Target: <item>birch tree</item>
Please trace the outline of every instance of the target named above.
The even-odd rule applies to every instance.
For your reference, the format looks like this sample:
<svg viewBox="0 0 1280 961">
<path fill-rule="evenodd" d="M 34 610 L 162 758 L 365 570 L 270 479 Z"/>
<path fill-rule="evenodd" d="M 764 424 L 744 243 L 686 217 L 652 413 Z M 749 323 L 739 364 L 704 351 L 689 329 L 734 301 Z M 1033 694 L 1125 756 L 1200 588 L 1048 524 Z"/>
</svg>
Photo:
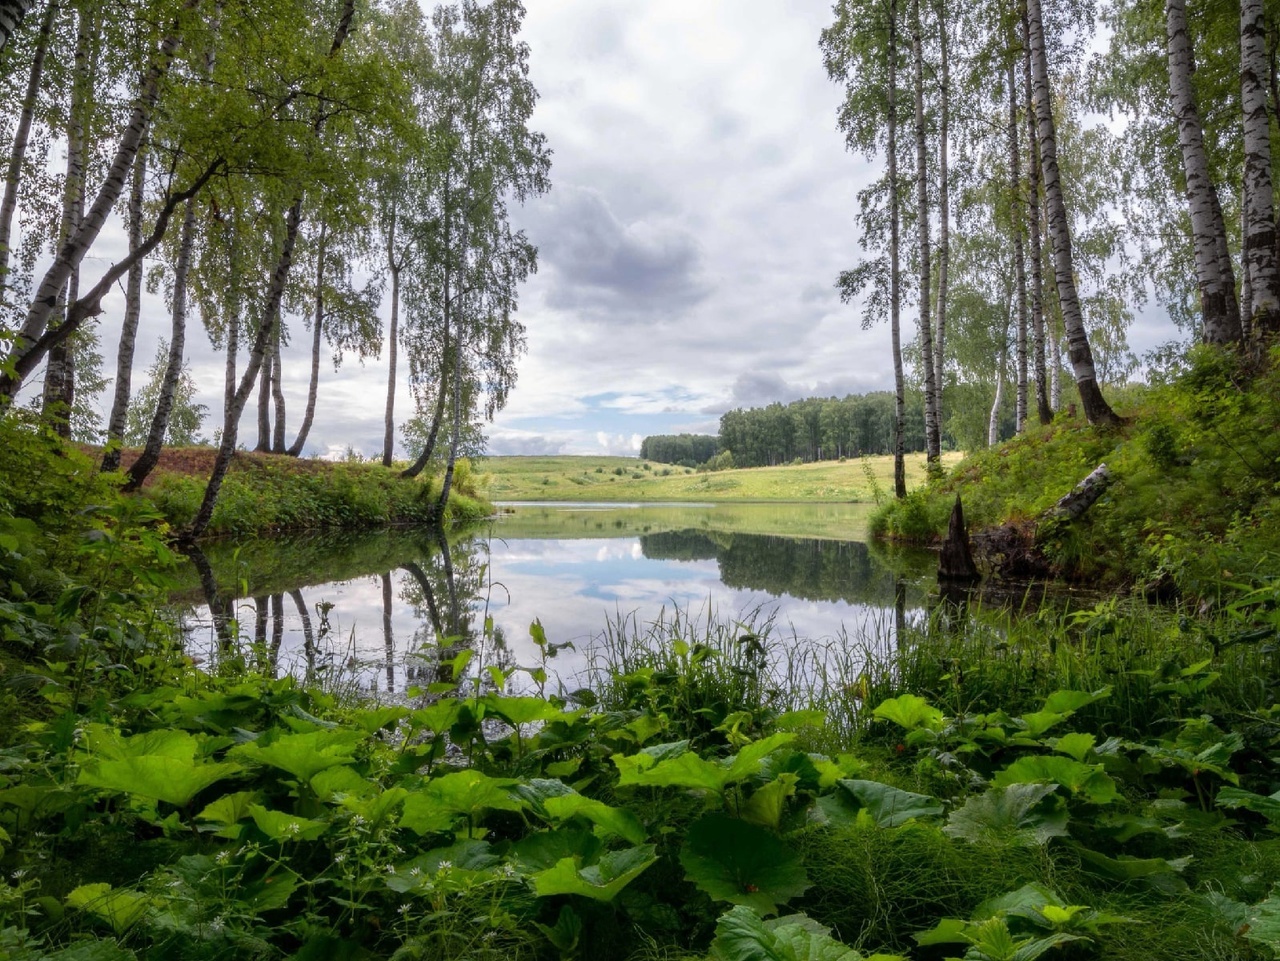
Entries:
<svg viewBox="0 0 1280 961">
<path fill-rule="evenodd" d="M 1236 298 L 1235 278 L 1227 243 L 1225 224 L 1216 186 L 1211 178 L 1200 117 L 1191 83 L 1194 60 L 1187 24 L 1185 0 L 1165 0 L 1165 9 L 1170 97 L 1176 122 L 1185 180 L 1185 188 L 1194 244 L 1196 272 L 1200 293 L 1204 340 L 1210 344 L 1238 344 L 1242 338 L 1239 304 Z"/>
</svg>

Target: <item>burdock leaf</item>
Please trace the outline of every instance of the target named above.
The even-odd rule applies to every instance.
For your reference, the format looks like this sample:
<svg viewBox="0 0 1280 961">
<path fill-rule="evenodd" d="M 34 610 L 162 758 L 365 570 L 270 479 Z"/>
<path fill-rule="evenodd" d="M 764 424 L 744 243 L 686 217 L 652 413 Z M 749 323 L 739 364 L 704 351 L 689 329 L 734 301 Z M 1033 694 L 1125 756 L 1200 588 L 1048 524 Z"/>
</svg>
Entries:
<svg viewBox="0 0 1280 961">
<path fill-rule="evenodd" d="M 810 887 L 799 854 L 768 830 L 721 814 L 707 814 L 689 828 L 680 856 L 688 879 L 714 899 L 749 906 L 762 915 L 777 913 L 779 906 L 800 895 Z"/>
</svg>

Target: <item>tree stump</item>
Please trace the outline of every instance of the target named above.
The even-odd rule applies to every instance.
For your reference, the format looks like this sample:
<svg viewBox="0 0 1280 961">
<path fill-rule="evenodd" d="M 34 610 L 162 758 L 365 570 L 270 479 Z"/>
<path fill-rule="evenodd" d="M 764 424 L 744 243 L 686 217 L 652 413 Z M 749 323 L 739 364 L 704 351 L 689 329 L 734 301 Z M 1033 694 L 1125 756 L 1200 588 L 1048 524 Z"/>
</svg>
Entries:
<svg viewBox="0 0 1280 961">
<path fill-rule="evenodd" d="M 943 543 L 939 557 L 938 577 L 940 582 L 961 583 L 979 581 L 981 577 L 972 556 L 967 529 L 965 525 L 961 499 L 958 494 L 950 518 L 948 533 Z"/>
</svg>

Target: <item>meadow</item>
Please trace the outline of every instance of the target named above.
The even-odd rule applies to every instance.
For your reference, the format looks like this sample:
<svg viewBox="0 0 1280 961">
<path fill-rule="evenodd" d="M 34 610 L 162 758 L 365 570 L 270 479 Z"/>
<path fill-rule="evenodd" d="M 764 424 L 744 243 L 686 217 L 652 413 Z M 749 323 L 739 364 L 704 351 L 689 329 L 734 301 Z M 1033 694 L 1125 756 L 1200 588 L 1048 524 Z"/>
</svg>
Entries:
<svg viewBox="0 0 1280 961">
<path fill-rule="evenodd" d="M 484 491 L 493 501 L 581 501 L 624 502 L 753 501 L 808 502 L 833 501 L 873 503 L 893 493 L 893 460 L 890 455 L 803 464 L 707 472 L 626 457 L 564 456 L 500 457 L 485 458 L 476 465 Z M 913 454 L 906 457 L 908 486 L 920 486 L 926 478 L 924 454 Z M 951 451 L 942 457 L 946 469 L 958 463 L 963 455 Z"/>
</svg>

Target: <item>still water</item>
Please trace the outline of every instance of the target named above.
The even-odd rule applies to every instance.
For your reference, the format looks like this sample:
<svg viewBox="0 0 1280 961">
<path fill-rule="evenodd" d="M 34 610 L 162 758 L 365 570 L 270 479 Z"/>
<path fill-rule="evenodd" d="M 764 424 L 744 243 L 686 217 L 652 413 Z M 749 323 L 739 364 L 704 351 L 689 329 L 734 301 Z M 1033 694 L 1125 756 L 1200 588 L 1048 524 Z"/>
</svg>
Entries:
<svg viewBox="0 0 1280 961">
<path fill-rule="evenodd" d="M 556 683 L 578 688 L 595 647 L 609 627 L 640 634 L 675 615 L 743 622 L 742 630 L 760 630 L 767 622 L 775 639 L 802 638 L 830 645 L 858 642 L 891 643 L 896 616 L 920 608 L 927 558 L 887 556 L 866 541 L 866 505 L 504 504 L 499 518 L 444 540 L 424 531 L 262 540 L 213 546 L 191 564 L 175 602 L 182 611 L 192 653 L 207 663 L 234 654 L 280 671 L 325 673 L 366 690 L 395 692 L 426 678 L 439 637 L 463 639 L 506 667 L 536 665 L 539 652 L 529 633 L 536 618 L 552 644 L 571 643 L 548 666 Z"/>
</svg>

